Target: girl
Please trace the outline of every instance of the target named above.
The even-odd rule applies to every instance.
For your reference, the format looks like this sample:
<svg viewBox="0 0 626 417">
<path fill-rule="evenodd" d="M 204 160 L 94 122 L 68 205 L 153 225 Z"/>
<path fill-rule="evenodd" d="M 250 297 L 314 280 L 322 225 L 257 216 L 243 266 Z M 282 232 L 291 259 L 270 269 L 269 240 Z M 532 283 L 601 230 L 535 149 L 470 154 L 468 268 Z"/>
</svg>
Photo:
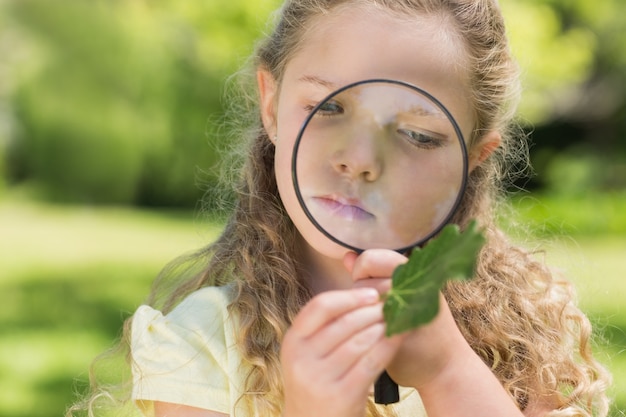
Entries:
<svg viewBox="0 0 626 417">
<path fill-rule="evenodd" d="M 236 207 L 221 237 L 195 257 L 203 270 L 164 292 L 157 284 L 149 305 L 140 307 L 128 325 L 133 380 L 132 399 L 144 416 L 228 416 L 405 416 L 606 416 L 608 377 L 589 352 L 590 322 L 573 304 L 570 287 L 524 251 L 512 245 L 496 227 L 494 208 L 507 163 L 523 160 L 525 147 L 508 130 L 518 97 L 518 72 L 510 54 L 497 0 L 287 0 L 275 28 L 258 47 L 253 63 L 259 95 L 249 131 L 250 143 L 238 183 Z M 457 120 L 467 142 L 470 174 L 467 191 L 453 221 L 463 227 L 477 218 L 488 236 L 473 280 L 467 283 L 449 283 L 441 295 L 441 309 L 430 325 L 387 339 L 378 292 L 387 290 L 392 272 L 406 257 L 389 250 L 368 250 L 358 256 L 333 242 L 312 227 L 298 204 L 291 181 L 290 160 L 297 131 L 312 107 L 333 90 L 356 81 L 375 78 L 397 79 L 422 87 L 441 100 Z M 402 386 L 400 403 L 390 406 L 375 405 L 371 398 L 371 386 L 384 369 Z M 351 165 L 349 158 L 338 169 L 365 178 L 371 174 L 372 167 Z"/>
</svg>

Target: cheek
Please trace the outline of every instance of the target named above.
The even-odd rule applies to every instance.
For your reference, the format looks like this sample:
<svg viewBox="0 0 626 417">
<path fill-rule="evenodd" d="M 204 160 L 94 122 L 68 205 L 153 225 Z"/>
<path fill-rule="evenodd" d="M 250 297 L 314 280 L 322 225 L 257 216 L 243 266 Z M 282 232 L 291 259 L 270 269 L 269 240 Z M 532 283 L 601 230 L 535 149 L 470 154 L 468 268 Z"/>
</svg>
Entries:
<svg viewBox="0 0 626 417">
<path fill-rule="evenodd" d="M 318 230 L 310 221 L 298 201 L 293 183 L 291 172 L 292 155 L 296 132 L 293 136 L 287 136 L 284 129 L 283 136 L 279 136 L 279 140 L 276 146 L 275 157 L 275 172 L 279 194 L 282 202 L 291 220 L 308 245 L 317 252 L 327 257 L 334 259 L 342 259 L 345 253 L 349 250 L 333 242 Z"/>
<path fill-rule="evenodd" d="M 291 172 L 291 168 L 292 144 L 285 143 L 280 136 L 276 144 L 274 165 L 276 178 L 281 198 L 285 204 L 293 198 L 295 199 L 295 193 L 293 190 L 293 186 Z"/>
<path fill-rule="evenodd" d="M 279 105 L 277 112 L 277 140 L 275 146 L 275 174 L 281 198 L 290 215 L 293 219 L 292 211 L 294 206 L 299 206 L 293 184 L 292 173 L 292 161 L 294 145 L 301 126 L 300 120 L 305 118 L 306 114 L 294 104 L 288 105 L 283 106 Z M 288 98 L 281 98 L 280 103 L 292 103 Z"/>
</svg>

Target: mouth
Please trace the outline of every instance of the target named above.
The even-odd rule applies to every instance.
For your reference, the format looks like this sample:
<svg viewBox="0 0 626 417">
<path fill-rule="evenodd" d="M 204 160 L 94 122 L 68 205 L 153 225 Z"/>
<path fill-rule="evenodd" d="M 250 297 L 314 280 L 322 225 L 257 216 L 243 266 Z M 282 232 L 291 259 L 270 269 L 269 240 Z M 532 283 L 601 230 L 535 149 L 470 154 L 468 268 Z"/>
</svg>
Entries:
<svg viewBox="0 0 626 417">
<path fill-rule="evenodd" d="M 370 220 L 375 218 L 374 214 L 364 209 L 359 201 L 352 199 L 347 199 L 334 196 L 321 196 L 312 198 L 313 202 L 320 207 L 331 214 L 342 218 L 349 221 L 359 221 Z"/>
</svg>

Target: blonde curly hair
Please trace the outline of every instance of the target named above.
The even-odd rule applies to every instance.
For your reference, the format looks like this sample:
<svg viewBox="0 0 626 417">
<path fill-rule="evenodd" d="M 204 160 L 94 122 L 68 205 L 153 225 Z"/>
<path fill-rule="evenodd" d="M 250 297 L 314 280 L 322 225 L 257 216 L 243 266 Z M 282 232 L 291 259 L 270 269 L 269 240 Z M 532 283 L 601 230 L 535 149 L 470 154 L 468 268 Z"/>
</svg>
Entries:
<svg viewBox="0 0 626 417">
<path fill-rule="evenodd" d="M 520 169 L 528 166 L 525 137 L 514 133 L 512 122 L 519 97 L 519 72 L 510 52 L 503 19 L 496 0 L 287 0 L 277 15 L 276 23 L 266 38 L 259 43 L 241 91 L 251 91 L 253 81 L 250 74 L 260 67 L 269 71 L 279 83 L 290 59 L 297 51 L 314 19 L 340 6 L 365 5 L 403 16 L 430 15 L 445 19 L 463 42 L 468 56 L 475 124 L 469 146 L 487 132 L 496 130 L 503 136 L 502 144 L 488 159 L 471 172 L 462 204 L 453 221 L 463 227 L 472 219 L 477 219 L 486 230 L 487 242 L 480 255 L 475 278 L 468 283 L 449 283 L 444 292 L 457 323 L 470 345 L 492 370 L 522 410 L 532 403 L 549 404 L 554 410 L 549 416 L 605 416 L 608 411 L 607 388 L 610 376 L 594 359 L 590 350 L 591 327 L 587 317 L 575 306 L 573 291 L 569 283 L 557 277 L 530 253 L 513 245 L 497 227 L 496 208 L 500 204 L 504 184 Z M 239 346 L 243 356 L 253 367 L 246 381 L 246 394 L 239 400 L 248 402 L 260 416 L 277 416 L 281 414 L 283 398 L 279 351 L 283 335 L 295 316 L 312 295 L 302 279 L 306 272 L 298 262 L 302 240 L 286 213 L 278 194 L 274 173 L 274 147 L 261 126 L 256 95 L 249 95 L 247 101 L 233 110 L 241 123 L 242 114 L 249 115 L 242 137 L 249 139 L 244 155 L 238 155 L 243 164 L 237 171 L 234 209 L 224 231 L 217 241 L 190 258 L 202 271 L 198 273 L 178 274 L 179 269 L 165 273 L 163 277 L 174 277 L 174 288 L 168 279 L 157 280 L 149 303 L 167 313 L 190 292 L 206 286 L 232 284 L 237 290 L 230 308 L 240 319 Z M 389 411 L 369 403 L 367 412 L 373 416 L 389 415 Z"/>
</svg>

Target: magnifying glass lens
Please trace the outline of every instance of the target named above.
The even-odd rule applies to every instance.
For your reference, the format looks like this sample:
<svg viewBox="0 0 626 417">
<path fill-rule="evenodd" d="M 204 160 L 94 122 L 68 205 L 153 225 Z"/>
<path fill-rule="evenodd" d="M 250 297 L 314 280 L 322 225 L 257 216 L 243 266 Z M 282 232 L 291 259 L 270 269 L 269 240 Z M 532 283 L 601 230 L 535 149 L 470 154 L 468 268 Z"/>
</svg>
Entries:
<svg viewBox="0 0 626 417">
<path fill-rule="evenodd" d="M 422 243 L 434 235 L 447 223 L 459 204 L 464 190 L 467 174 L 467 156 L 465 144 L 459 127 L 446 108 L 433 96 L 413 85 L 391 80 L 367 80 L 344 87 L 333 93 L 317 105 L 306 120 L 295 143 L 292 165 L 294 186 L 302 208 L 316 227 L 333 240 L 349 248 L 359 251 L 374 248 L 404 250 Z"/>
</svg>

